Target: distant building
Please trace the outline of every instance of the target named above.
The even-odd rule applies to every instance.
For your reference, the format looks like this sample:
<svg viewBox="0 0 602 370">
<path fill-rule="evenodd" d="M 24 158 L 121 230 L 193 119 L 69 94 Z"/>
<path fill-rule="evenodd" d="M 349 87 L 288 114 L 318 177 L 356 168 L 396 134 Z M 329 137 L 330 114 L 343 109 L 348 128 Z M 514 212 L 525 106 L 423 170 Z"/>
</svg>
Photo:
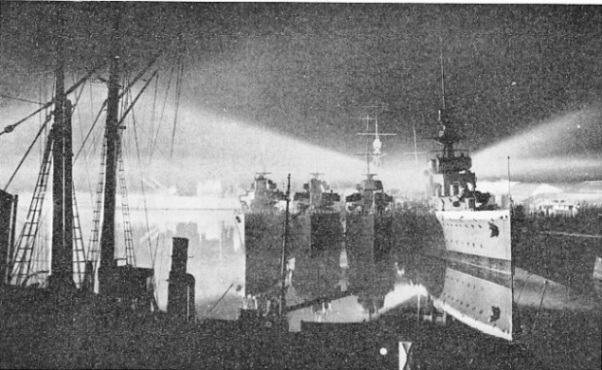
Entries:
<svg viewBox="0 0 602 370">
<path fill-rule="evenodd" d="M 530 203 L 529 208 L 530 213 L 535 214 L 541 214 L 547 216 L 561 215 L 562 216 L 574 217 L 578 213 L 580 205 L 578 202 L 573 202 L 565 200 L 556 200 L 540 199 L 534 201 Z"/>
</svg>

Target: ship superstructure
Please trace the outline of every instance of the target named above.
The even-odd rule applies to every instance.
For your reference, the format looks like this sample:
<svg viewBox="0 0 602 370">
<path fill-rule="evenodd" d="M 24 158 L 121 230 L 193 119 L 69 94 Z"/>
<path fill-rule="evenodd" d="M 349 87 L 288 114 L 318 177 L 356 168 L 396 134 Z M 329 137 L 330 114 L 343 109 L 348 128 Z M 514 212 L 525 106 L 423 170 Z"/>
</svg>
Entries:
<svg viewBox="0 0 602 370">
<path fill-rule="evenodd" d="M 281 254 L 286 221 L 286 199 L 290 196 L 278 189 L 276 183 L 267 177 L 268 173 L 262 172 L 256 174 L 254 182 L 250 190 L 240 198 L 244 219 L 244 235 L 246 267 L 246 281 L 245 286 L 247 294 L 256 295 L 273 288 L 280 279 L 280 273 L 282 262 Z M 304 219 L 296 218 L 290 221 L 290 229 L 288 245 L 288 253 L 293 256 L 297 248 L 309 244 L 309 235 L 306 231 L 309 227 Z"/>
<path fill-rule="evenodd" d="M 339 194 L 334 192 L 325 180 L 319 178 L 320 173 L 312 173 L 309 182 L 303 185 L 304 191 L 295 193 L 293 200 L 294 209 L 300 224 L 309 235 L 310 246 L 311 254 L 333 248 L 339 248 L 344 237 L 344 220 L 342 210 L 341 198 Z"/>
<path fill-rule="evenodd" d="M 476 175 L 471 171 L 472 162 L 468 151 L 454 148 L 460 139 L 450 121 L 442 111 L 439 121 L 441 128 L 435 139 L 443 148 L 435 152 L 429 163 L 427 192 L 431 206 L 431 211 L 441 227 L 442 237 L 438 244 L 443 245 L 447 258 L 491 269 L 503 273 L 512 274 L 516 266 L 561 283 L 576 284 L 579 289 L 589 289 L 595 279 L 595 262 L 602 254 L 599 208 L 578 208 L 567 202 L 557 202 L 539 212 L 527 212 L 523 206 L 508 202 L 506 209 L 499 206 L 491 194 L 478 191 Z M 417 233 L 428 237 L 439 234 L 428 228 Z M 432 225 L 432 222 L 422 222 L 421 225 Z"/>
<path fill-rule="evenodd" d="M 293 202 L 295 203 L 297 212 L 302 212 L 306 211 L 316 213 L 324 213 L 337 212 L 340 200 L 340 196 L 338 193 L 334 193 L 327 182 L 319 177 L 322 173 L 312 173 L 309 182 L 303 185 L 304 192 L 296 192 L 294 195 Z"/>
<path fill-rule="evenodd" d="M 472 161 L 468 151 L 454 148 L 461 139 L 457 125 L 450 120 L 446 109 L 443 52 L 440 56 L 442 96 L 442 107 L 438 115 L 440 130 L 433 140 L 443 147 L 435 153 L 429 163 L 427 195 L 431 203 L 431 207 L 442 230 L 444 247 L 446 258 L 484 267 L 503 273 L 513 273 L 512 256 L 511 209 L 498 209 L 491 194 L 478 191 L 476 174 L 471 171 Z M 432 230 L 423 230 L 423 233 L 434 234 Z"/>
<path fill-rule="evenodd" d="M 250 190 L 244 195 L 240 196 L 241 205 L 244 211 L 249 212 L 270 213 L 276 211 L 279 203 L 285 200 L 284 193 L 278 189 L 276 184 L 265 175 L 271 174 L 267 172 L 260 172 L 256 174 Z"/>
<path fill-rule="evenodd" d="M 376 178 L 377 174 L 371 171 L 371 165 L 378 170 L 381 158 L 385 155 L 381 152 L 382 146 L 381 136 L 395 135 L 378 132 L 378 121 L 375 119 L 374 132 L 367 132 L 358 134 L 365 136 L 374 136 L 372 143 L 372 151 L 365 152 L 367 169 L 366 178 L 356 186 L 356 192 L 346 197 L 346 246 L 354 259 L 379 259 L 389 251 L 392 245 L 392 209 L 394 205 L 393 197 L 385 192 L 382 181 Z"/>
<path fill-rule="evenodd" d="M 440 114 L 441 130 L 435 140 L 443 146 L 430 161 L 428 191 L 433 209 L 443 232 L 446 256 L 451 259 L 487 267 L 502 272 L 510 272 L 512 259 L 511 220 L 511 209 L 497 209 L 491 194 L 479 192 L 476 188 L 476 175 L 471 171 L 472 161 L 467 151 L 455 149 L 454 145 L 459 141 L 458 135 L 451 131 L 449 120 Z"/>
</svg>

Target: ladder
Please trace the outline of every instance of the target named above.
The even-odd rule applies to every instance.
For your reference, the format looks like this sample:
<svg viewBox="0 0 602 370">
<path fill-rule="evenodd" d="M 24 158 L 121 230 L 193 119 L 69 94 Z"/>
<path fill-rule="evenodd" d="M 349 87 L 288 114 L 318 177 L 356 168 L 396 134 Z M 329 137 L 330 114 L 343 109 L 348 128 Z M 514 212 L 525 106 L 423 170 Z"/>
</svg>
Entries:
<svg viewBox="0 0 602 370">
<path fill-rule="evenodd" d="M 126 265 L 136 266 L 135 255 L 133 245 L 133 239 L 130 220 L 130 216 L 127 192 L 122 148 L 120 147 L 118 151 L 118 165 L 121 199 L 124 228 L 125 255 Z"/>
<path fill-rule="evenodd" d="M 41 215 L 51 167 L 52 158 L 50 154 L 52 150 L 53 138 L 53 130 L 51 130 L 45 148 L 39 173 L 25 223 L 24 224 L 15 249 L 13 271 L 11 275 L 13 278 L 13 283 L 17 285 L 26 285 L 28 279 L 31 273 L 36 238 L 39 230 Z"/>
<path fill-rule="evenodd" d="M 102 209 L 104 197 L 105 166 L 107 151 L 106 138 L 103 138 L 103 144 L 101 158 L 98 181 L 97 180 L 96 194 L 94 206 L 92 227 L 87 253 L 85 259 L 88 261 L 92 261 L 93 269 L 92 274 L 94 274 L 98 266 L 100 230 Z"/>
<path fill-rule="evenodd" d="M 73 196 L 73 215 L 74 219 L 73 226 L 73 264 L 74 280 L 77 287 L 80 289 L 84 281 L 85 273 L 85 265 L 86 263 L 81 224 L 77 204 L 75 191 L 75 187 L 73 187 L 72 198 Z"/>
</svg>

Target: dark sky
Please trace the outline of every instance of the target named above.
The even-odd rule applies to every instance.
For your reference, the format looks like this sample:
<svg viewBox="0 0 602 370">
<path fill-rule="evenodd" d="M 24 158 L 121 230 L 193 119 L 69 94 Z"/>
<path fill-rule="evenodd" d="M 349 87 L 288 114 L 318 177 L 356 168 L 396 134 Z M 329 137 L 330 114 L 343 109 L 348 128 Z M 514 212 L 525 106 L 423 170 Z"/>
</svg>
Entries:
<svg viewBox="0 0 602 370">
<path fill-rule="evenodd" d="M 80 72 L 106 57 L 113 14 L 118 11 L 120 18 L 121 55 L 127 69 L 134 71 L 159 50 L 166 50 L 160 62 L 163 74 L 170 74 L 177 55 L 183 55 L 185 66 L 182 99 L 185 104 L 196 104 L 210 111 L 223 112 L 289 135 L 346 153 L 357 153 L 356 133 L 363 130 L 362 116 L 380 106 L 379 120 L 383 130 L 397 133 L 400 141 L 411 141 L 413 124 L 421 137 L 433 136 L 436 131 L 437 110 L 441 107 L 440 42 L 444 57 L 446 81 L 446 102 L 452 117 L 472 149 L 484 148 L 556 115 L 600 104 L 602 88 L 602 7 L 597 5 L 493 5 L 250 3 L 68 3 L 54 4 L 1 2 L 0 92 L 5 95 L 31 99 L 37 76 L 52 71 L 54 43 L 57 35 L 64 35 L 69 49 L 69 69 Z M 66 31 L 58 32 L 53 16 L 58 10 L 64 14 Z M 0 106 L 11 103 L 4 97 Z M 601 147 L 596 141 L 591 150 Z"/>
</svg>

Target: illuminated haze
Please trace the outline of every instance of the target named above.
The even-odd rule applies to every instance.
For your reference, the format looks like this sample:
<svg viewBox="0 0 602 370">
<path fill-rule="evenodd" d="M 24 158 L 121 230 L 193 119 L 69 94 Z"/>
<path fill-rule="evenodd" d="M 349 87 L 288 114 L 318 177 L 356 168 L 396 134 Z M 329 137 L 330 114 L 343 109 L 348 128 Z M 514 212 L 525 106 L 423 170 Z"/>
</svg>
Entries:
<svg viewBox="0 0 602 370">
<path fill-rule="evenodd" d="M 138 161 L 132 123 L 124 133 L 128 173 L 150 177 L 185 194 L 193 194 L 197 182 L 216 177 L 237 189 L 248 185 L 255 172 L 266 170 L 280 186 L 292 172 L 294 189 L 307 180 L 309 172 L 322 171 L 325 179 L 343 189 L 355 186 L 365 172 L 363 160 L 355 154 L 365 151 L 366 143 L 355 134 L 366 129 L 360 118 L 373 106 L 383 107 L 378 118 L 383 131 L 399 134 L 383 140 L 386 156 L 379 174 L 387 188 L 421 188 L 424 183 L 411 155 L 413 128 L 419 139 L 436 135 L 437 109 L 441 108 L 440 52 L 445 63 L 446 105 L 471 150 L 481 150 L 475 157 L 475 170 L 480 178 L 506 176 L 506 156 L 511 156 L 512 176 L 530 181 L 566 176 L 567 180 L 593 179 L 602 175 L 595 168 L 595 119 L 574 130 L 574 115 L 586 114 L 585 104 L 598 103 L 601 83 L 602 13 L 598 7 L 578 6 L 386 4 L 216 3 L 110 3 L 86 2 L 66 3 L 2 2 L 0 16 L 0 91 L 4 96 L 46 101 L 50 94 L 56 35 L 55 12 L 61 10 L 67 18 L 68 77 L 80 74 L 108 56 L 110 21 L 116 12 L 123 16 L 120 31 L 121 57 L 127 73 L 136 74 L 158 50 L 166 51 L 158 63 L 160 79 L 156 102 L 153 83 L 135 111 L 140 157 Z M 0 139 L 0 180 L 5 183 L 32 137 L 39 122 L 37 118 Z M 77 149 L 107 91 L 103 83 L 95 83 L 92 110 L 87 86 L 75 118 L 75 147 Z M 81 188 L 95 187 L 102 117 L 89 150 L 76 164 L 76 185 Z M 178 55 L 184 59 L 182 96 L 172 158 L 171 153 L 175 81 L 166 89 Z M 32 188 L 37 171 L 40 149 L 36 148 L 9 190 Z M 33 108 L 1 97 L 2 126 L 15 122 Z M 420 139 L 419 152 L 437 147 Z M 563 166 L 567 171 L 553 171 L 550 163 Z M 169 92 L 165 112 L 161 114 L 165 93 Z M 526 140 L 541 140 L 537 150 Z M 46 93 L 38 97 L 39 86 L 45 85 Z M 162 124 L 154 143 L 160 116 Z M 135 187 L 139 179 L 129 181 Z"/>
<path fill-rule="evenodd" d="M 335 191 L 351 191 L 366 173 L 365 159 L 359 155 L 348 155 L 268 129 L 262 124 L 224 113 L 216 113 L 188 102 L 180 105 L 174 134 L 175 105 L 171 96 L 164 111 L 161 104 L 153 104 L 153 92 L 146 92 L 126 121 L 123 139 L 128 187 L 134 191 L 140 191 L 140 177 L 159 183 L 168 188 L 175 188 L 180 195 L 194 195 L 200 183 L 217 180 L 237 193 L 249 188 L 256 172 L 271 172 L 270 177 L 283 189 L 288 173 L 292 175 L 292 190 L 300 191 L 303 183 L 307 181 L 313 172 L 324 173 L 322 177 L 332 185 Z M 102 114 L 74 165 L 74 178 L 77 189 L 93 191 L 97 180 L 105 118 Z M 40 124 L 40 117 L 34 117 L 3 137 L 1 182 L 5 185 L 25 150 L 33 139 Z M 101 83 L 86 87 L 73 116 L 74 154 L 78 153 L 84 137 L 88 132 L 107 90 Z M 384 156 L 378 177 L 384 180 L 386 189 L 406 188 L 415 183 L 415 177 L 407 175 L 416 168 L 400 164 L 400 156 Z M 9 191 L 31 191 L 40 165 L 42 139 L 36 145 L 10 186 Z M 7 108 L 5 117 L 15 121 L 32 111 L 31 105 L 14 104 Z M 366 151 L 367 139 L 358 137 L 356 141 L 358 153 Z M 384 138 L 384 151 L 398 143 Z M 164 90 L 156 95 L 165 96 Z M 174 143 L 172 155 L 172 135 Z"/>
<path fill-rule="evenodd" d="M 481 178 L 508 178 L 508 157 L 510 157 L 510 175 L 513 180 L 525 182 L 558 182 L 562 181 L 571 182 L 599 179 L 602 175 L 602 168 L 600 158 L 602 147 L 602 112 L 599 106 L 595 106 L 558 115 L 535 125 L 535 127 L 504 140 L 474 154 L 473 169 Z"/>
</svg>

